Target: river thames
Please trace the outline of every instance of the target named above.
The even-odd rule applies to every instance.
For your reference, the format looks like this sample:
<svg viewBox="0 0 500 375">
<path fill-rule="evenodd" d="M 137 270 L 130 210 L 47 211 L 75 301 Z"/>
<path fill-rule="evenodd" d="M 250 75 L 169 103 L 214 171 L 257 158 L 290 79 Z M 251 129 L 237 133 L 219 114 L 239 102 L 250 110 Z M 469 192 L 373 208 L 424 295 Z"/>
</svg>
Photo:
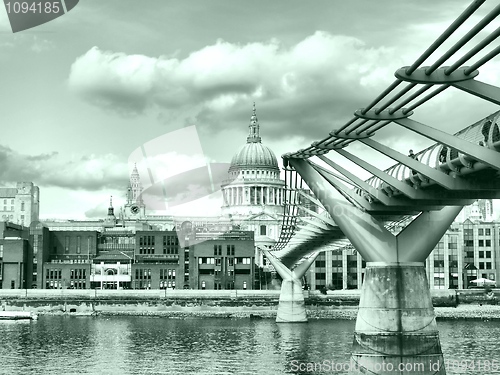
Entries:
<svg viewBox="0 0 500 375">
<path fill-rule="evenodd" d="M 180 319 L 136 316 L 106 317 L 42 316 L 36 321 L 0 321 L 0 374 L 244 374 L 297 374 L 310 372 L 299 371 L 298 364 L 323 362 L 348 364 L 349 360 L 355 322 L 348 320 L 313 320 L 305 324 L 277 324 L 272 319 L 255 320 L 245 319 L 195 318 Z M 445 361 L 449 364 L 447 374 L 500 374 L 500 370 L 496 368 L 500 359 L 500 321 L 475 321 L 458 320 L 438 322 Z M 328 373 L 345 374 L 345 371 L 322 371 L 315 374 Z M 488 371 L 484 366 L 487 362 L 495 364 Z M 467 371 L 460 367 L 465 364 L 469 365 Z"/>
</svg>

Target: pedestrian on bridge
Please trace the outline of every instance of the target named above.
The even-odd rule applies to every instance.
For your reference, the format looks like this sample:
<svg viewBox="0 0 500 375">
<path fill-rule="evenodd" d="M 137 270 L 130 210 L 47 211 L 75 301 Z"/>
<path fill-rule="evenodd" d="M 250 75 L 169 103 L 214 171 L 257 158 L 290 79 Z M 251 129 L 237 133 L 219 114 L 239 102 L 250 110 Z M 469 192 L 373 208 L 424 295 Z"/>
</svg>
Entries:
<svg viewBox="0 0 500 375">
<path fill-rule="evenodd" d="M 412 149 L 410 149 L 409 152 L 408 158 L 409 157 L 417 161 L 418 161 L 418 159 L 416 155 L 414 153 Z M 412 175 L 416 175 L 418 173 L 414 170 L 412 170 Z"/>
</svg>

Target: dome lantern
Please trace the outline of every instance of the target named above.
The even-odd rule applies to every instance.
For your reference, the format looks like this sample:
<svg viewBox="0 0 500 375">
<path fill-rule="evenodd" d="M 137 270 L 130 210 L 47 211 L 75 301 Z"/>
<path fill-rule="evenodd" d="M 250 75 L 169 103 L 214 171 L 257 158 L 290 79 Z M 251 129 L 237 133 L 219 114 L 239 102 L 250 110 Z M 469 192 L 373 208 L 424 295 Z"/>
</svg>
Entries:
<svg viewBox="0 0 500 375">
<path fill-rule="evenodd" d="M 277 159 L 274 153 L 269 147 L 265 146 L 261 143 L 260 130 L 260 126 L 256 114 L 255 102 L 253 105 L 253 111 L 250 122 L 249 129 L 249 134 L 247 138 L 247 143 L 233 156 L 229 172 L 237 171 L 241 170 L 259 168 L 269 169 L 279 173 L 279 168 Z"/>
<path fill-rule="evenodd" d="M 253 104 L 253 112 L 250 120 L 249 131 L 249 135 L 247 138 L 247 143 L 260 143 L 261 141 L 259 125 L 258 120 L 256 115 L 256 111 L 255 102 Z"/>
</svg>

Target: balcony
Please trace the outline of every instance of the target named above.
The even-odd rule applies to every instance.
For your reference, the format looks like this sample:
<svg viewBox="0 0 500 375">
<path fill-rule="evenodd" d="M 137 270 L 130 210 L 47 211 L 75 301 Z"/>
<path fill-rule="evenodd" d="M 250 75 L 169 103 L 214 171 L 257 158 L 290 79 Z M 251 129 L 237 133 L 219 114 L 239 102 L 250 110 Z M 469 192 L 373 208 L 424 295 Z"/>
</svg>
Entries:
<svg viewBox="0 0 500 375">
<path fill-rule="evenodd" d="M 97 245 L 97 249 L 101 251 L 104 250 L 104 251 L 109 250 L 126 250 L 133 251 L 135 248 L 135 244 L 121 244 L 111 243 L 108 243 L 104 244 L 99 244 Z"/>
<path fill-rule="evenodd" d="M 138 261 L 176 261 L 176 263 L 179 259 L 179 255 L 177 254 L 136 254 L 135 258 Z"/>
</svg>

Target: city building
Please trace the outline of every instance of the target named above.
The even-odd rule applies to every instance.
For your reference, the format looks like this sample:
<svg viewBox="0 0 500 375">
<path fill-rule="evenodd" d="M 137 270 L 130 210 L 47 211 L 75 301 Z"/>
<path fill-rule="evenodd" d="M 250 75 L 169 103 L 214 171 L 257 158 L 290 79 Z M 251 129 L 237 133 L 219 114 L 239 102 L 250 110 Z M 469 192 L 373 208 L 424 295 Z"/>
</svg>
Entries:
<svg viewBox="0 0 500 375">
<path fill-rule="evenodd" d="M 500 280 L 500 221 L 482 221 L 483 216 L 478 208 L 484 203 L 476 202 L 472 205 L 463 209 L 471 215 L 462 222 L 453 223 L 427 259 L 425 264 L 430 289 L 466 289 L 474 285 L 471 281 L 480 278 L 484 278 L 495 281 Z M 358 289 L 362 285 L 366 263 L 353 247 L 350 245 L 342 250 L 321 253 L 311 267 L 306 278 L 311 290 L 337 289 Z"/>
<path fill-rule="evenodd" d="M 33 261 L 32 250 L 28 238 L 29 233 L 26 228 L 20 225 L 7 222 L 0 222 L 0 287 L 3 289 L 12 289 L 31 288 L 30 282 L 33 271 Z"/>
<path fill-rule="evenodd" d="M 3 221 L 7 221 L 28 227 L 31 222 L 38 221 L 39 217 L 39 203 L 40 199 L 39 194 L 39 187 L 35 186 L 32 182 L 17 182 L 16 187 L 0 187 L 0 219 Z"/>
</svg>

